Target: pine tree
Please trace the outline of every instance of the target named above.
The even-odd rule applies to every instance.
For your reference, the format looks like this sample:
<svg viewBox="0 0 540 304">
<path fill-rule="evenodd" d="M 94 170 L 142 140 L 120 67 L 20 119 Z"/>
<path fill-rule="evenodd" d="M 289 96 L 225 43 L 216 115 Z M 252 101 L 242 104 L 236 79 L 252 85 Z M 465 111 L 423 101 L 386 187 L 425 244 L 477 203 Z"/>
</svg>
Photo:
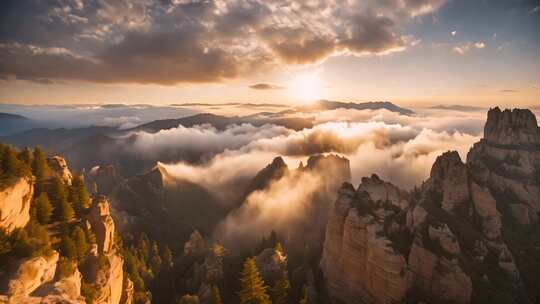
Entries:
<svg viewBox="0 0 540 304">
<path fill-rule="evenodd" d="M 36 213 L 38 221 L 42 224 L 46 224 L 49 223 L 51 217 L 53 212 L 53 207 L 50 202 L 48 196 L 45 192 L 41 192 L 41 193 L 35 201 Z"/>
<path fill-rule="evenodd" d="M 82 228 L 81 229 L 78 225 L 74 230 L 72 234 L 72 236 L 77 252 L 77 256 L 79 260 L 81 260 L 85 258 L 89 249 L 88 243 L 87 242 L 85 233 Z"/>
<path fill-rule="evenodd" d="M 89 207 L 90 202 L 88 193 L 86 189 L 82 175 L 75 175 L 72 180 L 72 184 L 70 190 L 70 200 L 73 204 L 78 214 L 81 214 L 81 212 Z"/>
<path fill-rule="evenodd" d="M 25 147 L 19 154 L 18 158 L 27 166 L 31 166 L 33 157 L 32 155 L 32 151 L 27 147 Z"/>
<path fill-rule="evenodd" d="M 4 149 L 4 153 L 3 157 L 2 166 L 3 172 L 9 176 L 19 176 L 24 174 L 24 165 L 18 158 L 16 150 L 8 146 L 8 147 Z"/>
<path fill-rule="evenodd" d="M 62 255 L 72 260 L 77 258 L 77 249 L 75 244 L 73 240 L 68 236 L 63 236 L 61 243 L 61 251 Z"/>
<path fill-rule="evenodd" d="M 39 147 L 35 147 L 33 155 L 32 168 L 32 172 L 36 179 L 36 193 L 41 193 L 39 192 L 45 191 L 45 181 L 49 173 L 49 168 L 46 160 L 45 155 Z"/>
<path fill-rule="evenodd" d="M 156 242 L 154 241 L 152 246 L 152 250 L 150 260 L 150 266 L 152 271 L 155 276 L 159 273 L 162 263 L 161 256 L 160 258 L 159 252 L 159 248 Z"/>
<path fill-rule="evenodd" d="M 214 285 L 212 286 L 211 295 L 211 304 L 223 304 L 218 286 Z"/>
<path fill-rule="evenodd" d="M 245 261 L 241 275 L 241 286 L 242 288 L 239 294 L 241 304 L 271 304 L 270 299 L 266 291 L 265 283 L 259 273 L 254 258 L 249 258 Z"/>
<path fill-rule="evenodd" d="M 64 222 L 68 222 L 72 220 L 74 218 L 75 214 L 75 212 L 71 205 L 67 200 L 63 200 L 60 204 L 60 217 L 59 219 Z"/>
<path fill-rule="evenodd" d="M 283 277 L 276 282 L 272 289 L 272 296 L 273 304 L 287 304 L 288 302 L 288 297 L 291 286 L 286 274 L 284 274 Z"/>
<path fill-rule="evenodd" d="M 169 268 L 173 266 L 173 258 L 172 253 L 168 245 L 165 245 L 165 246 L 162 252 L 162 260 L 165 267 Z"/>
</svg>

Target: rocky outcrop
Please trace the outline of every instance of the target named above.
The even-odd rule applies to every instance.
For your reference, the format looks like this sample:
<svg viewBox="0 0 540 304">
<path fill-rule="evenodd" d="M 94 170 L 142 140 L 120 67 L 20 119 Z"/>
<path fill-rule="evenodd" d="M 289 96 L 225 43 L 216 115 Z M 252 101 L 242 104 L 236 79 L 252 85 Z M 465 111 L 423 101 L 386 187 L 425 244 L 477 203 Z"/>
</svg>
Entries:
<svg viewBox="0 0 540 304">
<path fill-rule="evenodd" d="M 68 184 L 71 185 L 72 177 L 72 175 L 67 165 L 67 163 L 65 159 L 59 156 L 55 156 L 47 158 L 47 162 L 52 171 L 55 175 L 63 180 Z"/>
<path fill-rule="evenodd" d="M 30 207 L 34 191 L 33 178 L 29 177 L 20 177 L 12 184 L 0 189 L 0 228 L 5 230 L 6 232 L 10 232 L 17 228 L 25 227 L 30 219 Z"/>
<path fill-rule="evenodd" d="M 96 291 L 96 304 L 116 304 L 120 303 L 124 289 L 124 284 L 123 259 L 114 246 L 115 229 L 114 222 L 111 216 L 109 202 L 104 196 L 97 196 L 93 201 L 88 217 L 88 221 L 92 228 L 96 236 L 96 240 L 98 249 L 91 261 L 93 272 L 90 276 L 95 279 Z"/>
<path fill-rule="evenodd" d="M 361 195 L 364 191 L 356 193 L 351 184 L 346 184 L 339 190 L 339 195 L 329 219 L 321 264 L 322 269 L 328 282 L 330 297 L 348 303 L 390 303 L 397 302 L 404 298 L 412 282 L 412 274 L 407 266 L 406 257 L 392 248 L 390 240 L 384 234 L 384 226 L 380 219 L 371 212 L 365 212 L 377 204 L 369 198 Z M 364 185 L 358 189 L 367 189 L 371 188 Z M 377 209 L 382 212 L 382 207 Z"/>
<path fill-rule="evenodd" d="M 132 281 L 126 276 L 124 276 L 123 289 L 120 301 L 121 304 L 131 304 L 133 303 L 134 289 L 134 285 Z"/>
<path fill-rule="evenodd" d="M 257 267 L 265 282 L 271 286 L 279 279 L 283 277 L 287 270 L 287 258 L 285 254 L 281 251 L 274 248 L 266 248 L 256 256 L 255 255 L 255 260 Z"/>
<path fill-rule="evenodd" d="M 105 166 L 97 166 L 93 168 L 90 171 L 88 175 L 88 180 L 87 178 L 89 184 L 95 183 L 97 189 L 97 193 L 104 195 L 109 195 L 114 189 L 121 181 L 120 177 L 117 175 L 115 167 L 111 165 L 107 165 Z"/>
<path fill-rule="evenodd" d="M 502 111 L 497 107 L 488 111 L 488 116 L 484 131 L 484 138 L 486 142 L 490 144 L 519 147 L 536 146 L 534 145 L 540 146 L 540 130 L 535 116 L 530 110 L 524 109 L 515 109 L 511 110 L 507 109 Z"/>
<path fill-rule="evenodd" d="M 106 267 L 98 270 L 96 277 L 96 297 L 95 304 L 119 304 L 122 297 L 123 290 L 123 280 L 124 276 L 123 269 L 123 261 L 122 257 L 115 253 L 113 253 L 105 256 L 107 263 Z"/>
<path fill-rule="evenodd" d="M 108 200 L 103 196 L 99 196 L 95 198 L 88 216 L 88 220 L 96 236 L 99 251 L 101 254 L 105 254 L 109 253 L 112 249 L 114 243 L 114 239 L 115 229 L 114 222 L 110 212 L 110 208 Z"/>
<path fill-rule="evenodd" d="M 456 208 L 463 207 L 467 208 L 467 204 L 470 198 L 470 195 L 468 185 L 468 175 L 466 166 L 462 161 L 457 151 L 450 151 L 445 153 L 444 153 L 436 159 L 431 171 L 430 177 L 426 182 L 426 188 L 435 191 L 442 191 L 442 200 L 441 205 L 444 210 L 450 212 L 455 210 Z"/>
<path fill-rule="evenodd" d="M 273 159 L 272 163 L 268 165 L 256 174 L 247 188 L 245 197 L 252 192 L 258 190 L 262 190 L 268 187 L 272 181 L 276 181 L 280 179 L 289 173 L 288 167 L 284 161 L 282 157 L 277 157 Z"/>
<path fill-rule="evenodd" d="M 388 202 L 397 207 L 401 209 L 404 209 L 408 207 L 408 203 L 407 196 L 406 192 L 401 190 L 393 184 L 386 182 L 382 181 L 375 173 L 370 178 L 366 177 L 362 178 L 362 181 L 357 191 L 365 191 L 369 193 L 372 200 L 379 201 Z"/>
<path fill-rule="evenodd" d="M 21 262 L 15 274 L 9 282 L 7 295 L 10 301 L 21 301 L 29 296 L 34 291 L 43 284 L 53 280 L 56 270 L 57 263 L 59 258 L 58 252 L 54 251 L 49 255 L 45 255 L 32 258 Z"/>
<path fill-rule="evenodd" d="M 540 269 L 536 264 L 527 262 L 539 256 L 532 245 L 538 241 L 537 229 L 540 206 L 540 135 L 535 116 L 528 110 L 501 111 L 497 108 L 489 111 L 483 139 L 472 147 L 467 156 L 467 163 L 463 163 L 458 153 L 454 151 L 447 152 L 438 157 L 433 166 L 429 178 L 419 190 L 408 194 L 375 176 L 363 179 L 356 192 L 351 185 L 346 184 L 338 191 L 339 195 L 328 221 L 321 265 L 331 298 L 347 303 L 439 302 L 458 303 L 483 303 L 495 298 L 512 303 L 534 303 L 540 300 L 536 277 Z M 379 286 L 385 286 L 386 294 L 380 293 Z M 370 259 L 370 252 L 378 252 L 372 256 L 380 259 Z M 375 270 L 385 269 L 381 274 Z"/>
</svg>

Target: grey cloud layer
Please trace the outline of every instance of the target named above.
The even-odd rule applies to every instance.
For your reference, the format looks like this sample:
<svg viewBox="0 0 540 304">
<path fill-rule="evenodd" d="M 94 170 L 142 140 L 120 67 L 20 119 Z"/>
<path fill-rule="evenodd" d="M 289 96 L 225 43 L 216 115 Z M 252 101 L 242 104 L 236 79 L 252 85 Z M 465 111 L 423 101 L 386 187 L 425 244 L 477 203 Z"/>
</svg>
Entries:
<svg viewBox="0 0 540 304">
<path fill-rule="evenodd" d="M 291 0 L 269 1 L 220 1 L 190 1 L 186 0 L 164 1 L 123 0 L 105 1 L 58 0 L 53 2 L 30 0 L 17 1 L 9 0 L 3 3 L 0 15 L 0 76 L 14 76 L 20 79 L 71 79 L 98 82 L 126 82 L 172 84 L 182 82 L 210 82 L 239 77 L 269 69 L 281 64 L 305 64 L 319 61 L 338 53 L 377 54 L 403 49 L 406 45 L 401 25 L 412 17 L 432 12 L 444 4 L 445 0 L 333 1 L 297 1 Z"/>
</svg>

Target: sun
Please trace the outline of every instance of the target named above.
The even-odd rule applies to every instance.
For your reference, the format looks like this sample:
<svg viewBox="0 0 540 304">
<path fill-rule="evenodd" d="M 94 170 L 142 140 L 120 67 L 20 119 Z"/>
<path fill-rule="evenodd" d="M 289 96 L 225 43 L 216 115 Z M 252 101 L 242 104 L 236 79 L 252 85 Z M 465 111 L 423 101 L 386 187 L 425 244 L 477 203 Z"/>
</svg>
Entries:
<svg viewBox="0 0 540 304">
<path fill-rule="evenodd" d="M 323 83 L 318 74 L 316 73 L 311 73 L 307 74 L 303 74 L 296 76 L 293 80 L 291 84 L 292 91 L 295 97 L 306 103 L 315 101 L 320 100 L 323 96 Z"/>
</svg>

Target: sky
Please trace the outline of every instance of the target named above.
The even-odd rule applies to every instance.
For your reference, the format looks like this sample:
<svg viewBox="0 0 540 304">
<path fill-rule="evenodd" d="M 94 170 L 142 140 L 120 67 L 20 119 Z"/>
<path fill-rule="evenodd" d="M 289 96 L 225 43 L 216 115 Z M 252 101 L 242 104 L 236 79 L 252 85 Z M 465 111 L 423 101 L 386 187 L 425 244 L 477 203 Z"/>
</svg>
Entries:
<svg viewBox="0 0 540 304">
<path fill-rule="evenodd" d="M 0 5 L 0 103 L 25 104 L 140 103 L 161 105 L 189 102 L 237 102 L 301 104 L 320 99 L 355 101 L 387 100 L 403 105 L 455 104 L 518 106 L 540 105 L 540 0 L 353 0 L 307 1 L 285 0 L 268 1 L 136 0 L 50 0 L 4 0 Z"/>
</svg>

